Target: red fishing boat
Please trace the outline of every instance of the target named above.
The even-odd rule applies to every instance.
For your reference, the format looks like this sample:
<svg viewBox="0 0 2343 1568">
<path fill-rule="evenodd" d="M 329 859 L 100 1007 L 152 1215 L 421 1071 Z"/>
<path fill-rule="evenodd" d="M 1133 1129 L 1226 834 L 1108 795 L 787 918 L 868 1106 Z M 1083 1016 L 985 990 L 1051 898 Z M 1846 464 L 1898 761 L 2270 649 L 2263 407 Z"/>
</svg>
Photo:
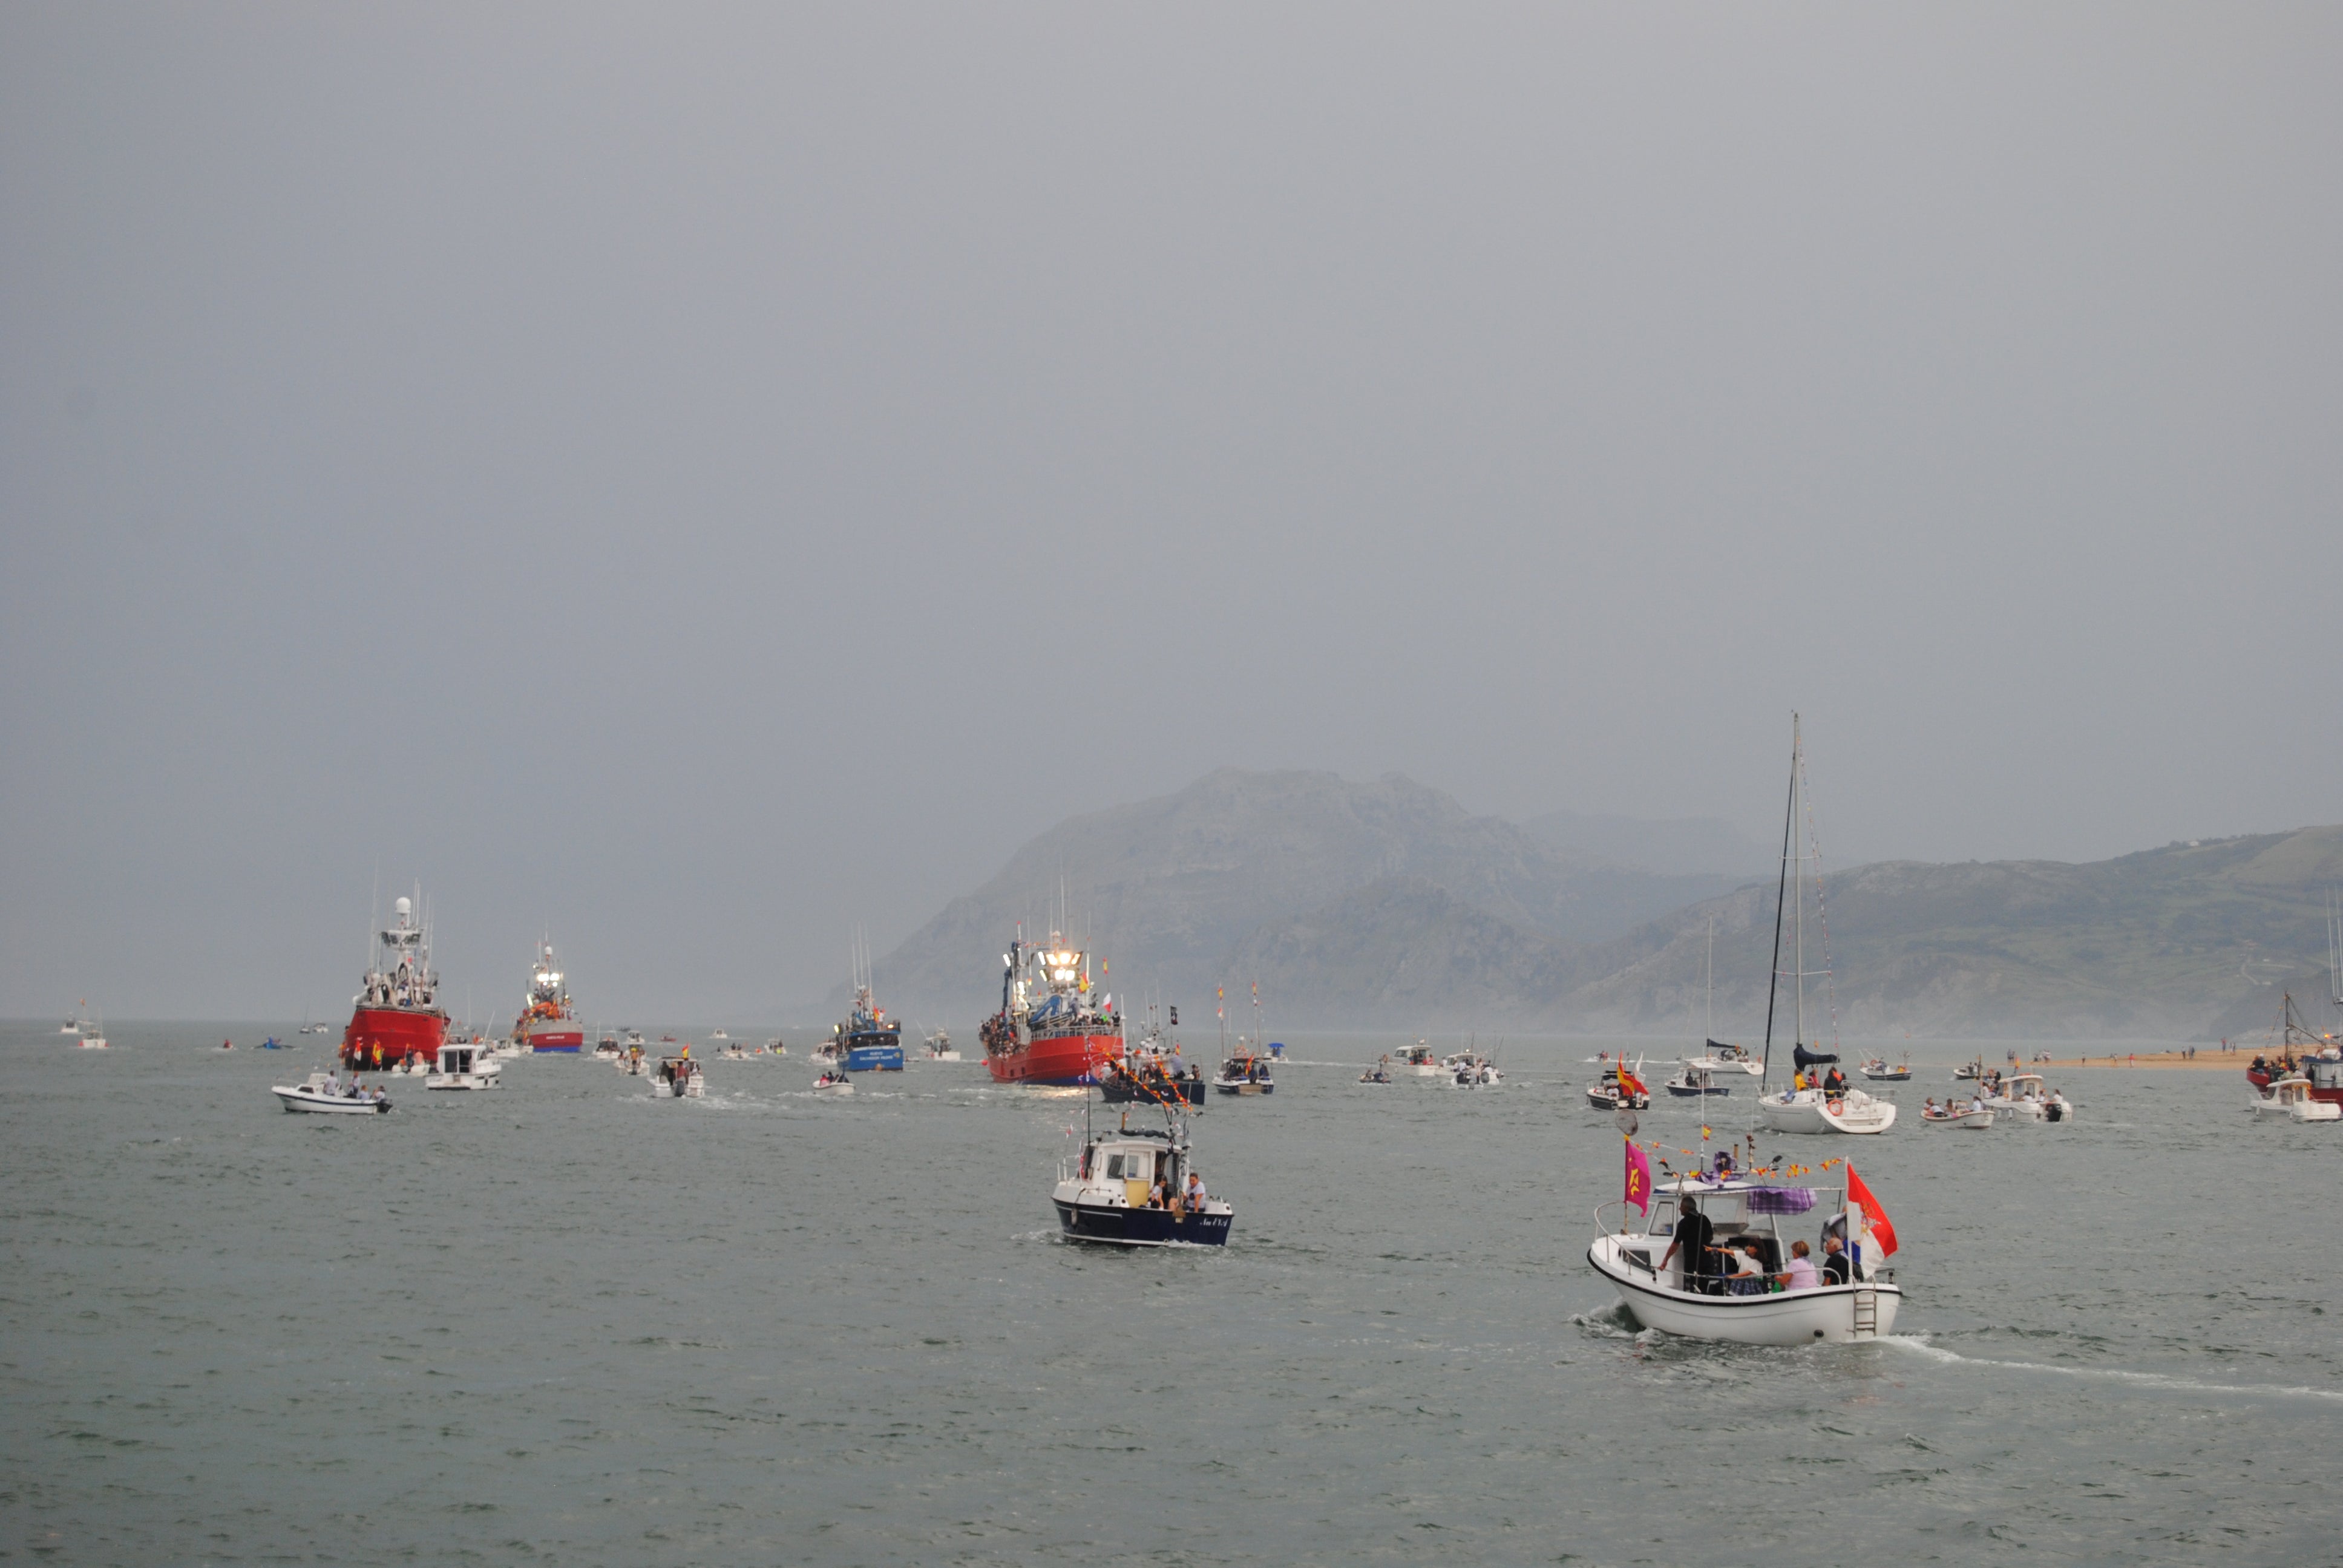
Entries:
<svg viewBox="0 0 2343 1568">
<path fill-rule="evenodd" d="M 550 941 L 542 941 L 532 972 L 523 1010 L 515 1022 L 510 1039 L 538 1053 L 577 1053 L 583 1048 L 584 1031 L 567 991 L 562 973 L 556 967 Z"/>
<path fill-rule="evenodd" d="M 381 951 L 376 963 L 367 971 L 341 1045 L 341 1063 L 353 1070 L 385 1070 L 410 1061 L 425 1067 L 434 1067 L 448 1025 L 447 1014 L 436 1004 L 437 972 L 430 968 L 427 935 L 408 897 L 396 900 L 392 925 L 377 933 Z"/>
<path fill-rule="evenodd" d="M 2289 1079 L 2308 1079 L 2311 1100 L 2343 1104 L 2343 1040 L 2316 1032 L 2304 1024 L 2288 992 L 2283 997 L 2277 1050 L 2256 1055 L 2246 1074 L 2256 1091 L 2267 1094 L 2272 1083 Z"/>
<path fill-rule="evenodd" d="M 1095 1081 L 1102 1066 L 1123 1056 L 1122 1021 L 1111 996 L 1093 989 L 1087 955 L 1052 930 L 1047 944 L 1029 949 L 1019 937 L 1005 956 L 1001 1010 L 979 1029 L 989 1068 L 995 1081 L 1079 1086 Z"/>
</svg>

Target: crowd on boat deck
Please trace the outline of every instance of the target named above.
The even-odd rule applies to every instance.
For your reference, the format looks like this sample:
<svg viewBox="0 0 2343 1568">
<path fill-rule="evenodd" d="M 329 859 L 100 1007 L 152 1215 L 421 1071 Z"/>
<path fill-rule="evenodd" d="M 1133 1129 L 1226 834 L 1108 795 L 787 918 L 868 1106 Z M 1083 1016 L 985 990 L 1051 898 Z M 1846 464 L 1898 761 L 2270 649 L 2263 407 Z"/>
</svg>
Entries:
<svg viewBox="0 0 2343 1568">
<path fill-rule="evenodd" d="M 1819 1090 L 1828 1095 L 1835 1096 L 1843 1094 L 1848 1087 L 1848 1081 L 1837 1065 L 1833 1064 L 1826 1073 L 1818 1077 L 1808 1070 L 1802 1070 L 1794 1074 L 1794 1088 L 1800 1091 L 1811 1089 Z"/>
<path fill-rule="evenodd" d="M 1844 1215 L 1825 1222 L 1821 1239 L 1825 1257 L 1818 1265 L 1813 1261 L 1811 1245 L 1802 1238 L 1791 1241 L 1787 1261 L 1781 1260 L 1775 1237 L 1753 1231 L 1718 1241 L 1715 1226 L 1686 1194 L 1669 1247 L 1657 1266 L 1663 1274 L 1681 1253 L 1684 1261 L 1684 1290 L 1699 1294 L 1748 1296 L 1848 1284 L 1853 1273 L 1844 1238 Z"/>
</svg>

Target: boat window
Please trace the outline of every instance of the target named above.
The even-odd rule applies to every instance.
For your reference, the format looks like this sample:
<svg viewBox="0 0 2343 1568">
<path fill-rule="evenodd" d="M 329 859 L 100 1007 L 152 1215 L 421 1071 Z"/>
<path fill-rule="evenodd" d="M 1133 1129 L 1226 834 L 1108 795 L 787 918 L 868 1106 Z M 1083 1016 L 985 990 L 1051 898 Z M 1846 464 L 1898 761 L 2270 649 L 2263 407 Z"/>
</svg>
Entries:
<svg viewBox="0 0 2343 1568">
<path fill-rule="evenodd" d="M 1106 1173 L 1107 1179 L 1112 1180 L 1123 1178 L 1125 1157 L 1121 1151 L 1110 1155 Z"/>
<path fill-rule="evenodd" d="M 1673 1235 L 1674 1211 L 1674 1200 L 1660 1200 L 1654 1204 L 1647 1228 L 1647 1234 Z"/>
</svg>

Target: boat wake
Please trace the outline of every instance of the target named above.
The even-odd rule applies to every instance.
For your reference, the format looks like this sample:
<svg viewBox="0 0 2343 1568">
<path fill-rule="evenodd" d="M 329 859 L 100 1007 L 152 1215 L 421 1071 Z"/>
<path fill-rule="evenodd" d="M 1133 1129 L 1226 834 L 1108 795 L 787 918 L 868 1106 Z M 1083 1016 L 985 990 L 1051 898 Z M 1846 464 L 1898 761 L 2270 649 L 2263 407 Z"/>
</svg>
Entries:
<svg viewBox="0 0 2343 1568">
<path fill-rule="evenodd" d="M 2117 1368 L 2081 1367 L 1968 1356 L 1933 1343 L 1922 1336 L 1892 1334 L 1881 1337 L 1880 1342 L 1946 1364 L 2053 1373 L 2189 1392 L 2343 1401 L 2343 1391 L 2298 1385 L 2217 1383 L 2183 1377 Z"/>
</svg>

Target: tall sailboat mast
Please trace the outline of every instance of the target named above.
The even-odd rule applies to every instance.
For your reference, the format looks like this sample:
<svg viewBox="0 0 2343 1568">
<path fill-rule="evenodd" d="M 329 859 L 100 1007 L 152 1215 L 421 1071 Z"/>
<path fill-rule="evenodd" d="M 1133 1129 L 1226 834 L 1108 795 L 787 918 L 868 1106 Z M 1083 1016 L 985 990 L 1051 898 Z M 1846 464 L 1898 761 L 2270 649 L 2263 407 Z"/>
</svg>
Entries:
<svg viewBox="0 0 2343 1568">
<path fill-rule="evenodd" d="M 1794 925 L 1796 969 L 1794 1045 L 1803 1046 L 1805 1031 L 1803 1020 L 1803 982 L 1805 976 L 1803 955 L 1803 865 L 1805 853 L 1797 810 L 1802 802 L 1803 770 L 1800 719 L 1794 713 L 1794 735 L 1791 835 L 1795 855 L 1793 879 L 1795 904 Z"/>
</svg>

